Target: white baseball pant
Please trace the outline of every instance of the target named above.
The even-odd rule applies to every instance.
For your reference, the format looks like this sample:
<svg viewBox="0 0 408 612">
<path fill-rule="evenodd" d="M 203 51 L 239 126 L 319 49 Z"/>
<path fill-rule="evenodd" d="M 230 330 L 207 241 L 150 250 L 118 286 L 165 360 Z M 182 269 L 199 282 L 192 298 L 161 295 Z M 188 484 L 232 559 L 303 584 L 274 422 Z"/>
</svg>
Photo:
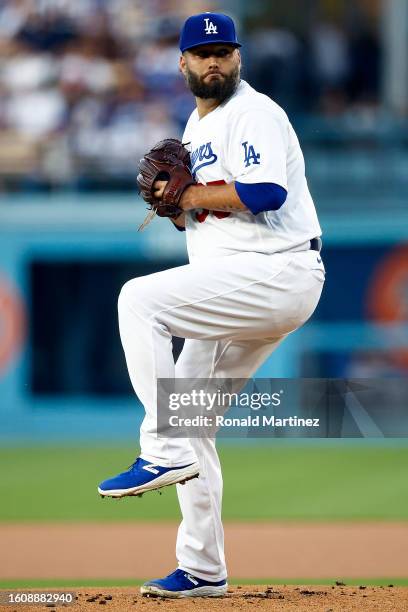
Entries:
<svg viewBox="0 0 408 612">
<path fill-rule="evenodd" d="M 319 254 L 311 249 L 266 255 L 252 252 L 195 261 L 187 265 L 131 280 L 123 286 L 118 302 L 120 334 L 131 382 L 146 411 L 140 433 L 141 458 L 171 468 L 199 460 L 201 477 L 185 484 L 176 486 L 183 519 L 178 532 L 176 551 L 179 567 L 200 578 L 212 581 L 224 580 L 227 575 L 224 553 L 223 529 L 221 520 L 222 480 L 221 468 L 213 439 L 159 438 L 156 433 L 157 421 L 157 378 L 250 378 L 263 362 L 288 334 L 298 328 L 311 316 L 320 298 L 324 280 L 324 268 Z M 176 366 L 172 354 L 172 335 L 187 339 Z"/>
</svg>

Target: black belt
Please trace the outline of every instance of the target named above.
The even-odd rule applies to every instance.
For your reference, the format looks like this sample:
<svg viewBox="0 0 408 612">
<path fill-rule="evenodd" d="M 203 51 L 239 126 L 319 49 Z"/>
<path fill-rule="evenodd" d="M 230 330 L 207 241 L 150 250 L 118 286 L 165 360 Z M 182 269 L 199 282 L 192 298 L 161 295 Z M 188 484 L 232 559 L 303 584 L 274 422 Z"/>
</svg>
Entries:
<svg viewBox="0 0 408 612">
<path fill-rule="evenodd" d="M 320 252 L 322 248 L 322 241 L 320 237 L 316 237 L 310 240 L 310 250 L 314 250 L 315 251 Z"/>
</svg>

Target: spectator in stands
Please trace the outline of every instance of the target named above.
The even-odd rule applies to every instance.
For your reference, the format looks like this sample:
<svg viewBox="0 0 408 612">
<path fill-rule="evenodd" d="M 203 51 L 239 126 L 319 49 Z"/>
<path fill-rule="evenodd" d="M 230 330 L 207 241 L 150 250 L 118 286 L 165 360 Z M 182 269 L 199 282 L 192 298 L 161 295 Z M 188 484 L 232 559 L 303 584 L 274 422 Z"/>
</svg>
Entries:
<svg viewBox="0 0 408 612">
<path fill-rule="evenodd" d="M 0 155 L 0 179 L 4 188 L 10 179 L 13 188 L 36 181 L 46 187 L 58 185 L 110 185 L 134 187 L 135 165 L 142 152 L 156 140 L 166 136 L 180 136 L 185 121 L 192 109 L 193 102 L 177 69 L 179 23 L 191 10 L 191 1 L 139 0 L 12 0 L 0 0 L 0 144 L 7 153 Z M 248 38 L 248 62 L 244 57 L 244 64 L 254 85 L 284 105 L 294 119 L 304 113 L 317 111 L 350 117 L 370 114 L 378 101 L 381 54 L 377 34 L 367 27 L 361 31 L 347 32 L 334 22 L 317 21 L 308 37 L 303 37 L 286 27 L 279 27 L 265 19 L 256 19 Z M 218 9 L 220 3 L 195 1 L 196 11 Z"/>
</svg>

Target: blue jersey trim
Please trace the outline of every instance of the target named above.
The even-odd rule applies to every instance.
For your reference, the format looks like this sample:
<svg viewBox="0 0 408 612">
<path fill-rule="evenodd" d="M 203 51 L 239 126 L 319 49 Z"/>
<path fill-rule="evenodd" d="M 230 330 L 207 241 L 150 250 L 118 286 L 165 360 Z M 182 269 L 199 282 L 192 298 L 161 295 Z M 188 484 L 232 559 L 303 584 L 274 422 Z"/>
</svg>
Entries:
<svg viewBox="0 0 408 612">
<path fill-rule="evenodd" d="M 284 203 L 287 197 L 287 191 L 282 187 L 274 183 L 260 183 L 248 184 L 235 181 L 235 188 L 240 199 L 245 206 L 255 215 L 261 212 L 272 210 L 278 210 Z"/>
</svg>

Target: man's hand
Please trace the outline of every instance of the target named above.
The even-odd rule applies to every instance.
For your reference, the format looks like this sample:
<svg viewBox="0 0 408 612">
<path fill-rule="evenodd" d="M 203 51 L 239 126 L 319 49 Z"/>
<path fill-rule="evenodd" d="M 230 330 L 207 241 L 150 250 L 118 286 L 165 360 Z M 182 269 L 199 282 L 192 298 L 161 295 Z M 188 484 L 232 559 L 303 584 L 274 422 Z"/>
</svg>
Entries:
<svg viewBox="0 0 408 612">
<path fill-rule="evenodd" d="M 154 197 L 160 200 L 163 194 L 165 188 L 167 184 L 167 181 L 162 181 L 160 180 L 155 182 L 153 185 L 153 191 Z M 178 217 L 174 218 L 170 218 L 173 224 L 181 228 L 185 228 L 185 216 L 183 211 Z M 180 208 L 182 208 L 182 198 L 179 203 Z M 183 193 L 182 197 L 183 199 L 184 195 Z"/>
<path fill-rule="evenodd" d="M 191 200 L 189 196 L 189 192 L 191 192 L 194 186 L 190 186 L 185 189 L 182 195 L 178 205 L 183 211 L 189 210 L 193 208 Z M 153 192 L 156 199 L 160 200 L 163 195 L 165 188 L 167 184 L 167 181 L 157 180 L 153 185 Z"/>
<path fill-rule="evenodd" d="M 168 181 L 163 181 L 157 180 L 153 185 L 153 189 L 154 197 L 159 200 L 160 200 L 163 194 L 165 187 L 166 186 Z"/>
</svg>

